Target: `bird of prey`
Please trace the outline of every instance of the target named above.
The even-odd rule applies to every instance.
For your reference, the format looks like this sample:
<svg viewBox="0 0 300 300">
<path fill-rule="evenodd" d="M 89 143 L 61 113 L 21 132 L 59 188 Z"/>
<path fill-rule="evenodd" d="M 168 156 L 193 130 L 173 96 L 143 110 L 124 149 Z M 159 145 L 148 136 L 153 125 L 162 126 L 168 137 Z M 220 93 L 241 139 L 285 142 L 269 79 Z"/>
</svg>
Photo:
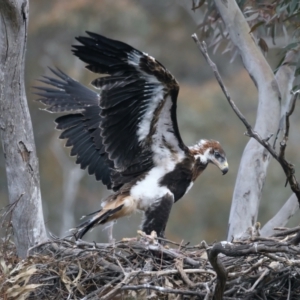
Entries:
<svg viewBox="0 0 300 300">
<path fill-rule="evenodd" d="M 205 169 L 210 162 L 215 165 L 225 174 L 228 170 L 228 165 L 224 151 L 218 141 L 202 139 L 190 148 L 183 143 L 178 127 L 176 113 L 179 84 L 171 73 L 159 62 L 151 56 L 132 47 L 123 42 L 110 39 L 95 33 L 87 32 L 88 36 L 75 38 L 81 43 L 73 46 L 73 54 L 87 64 L 86 68 L 94 73 L 105 74 L 92 82 L 93 87 L 100 89 L 98 93 L 82 85 L 58 69 L 50 69 L 57 77 L 45 77 L 40 80 L 48 85 L 38 88 L 39 101 L 47 106 L 46 111 L 65 114 L 56 119 L 57 129 L 62 130 L 60 138 L 67 140 L 66 147 L 72 147 L 70 155 L 77 157 L 76 162 L 99 180 L 115 192 L 102 202 L 100 210 L 90 215 L 88 219 L 77 227 L 76 238 L 81 239 L 86 232 L 98 225 L 108 223 L 129 215 L 138 210 L 144 213 L 142 229 L 147 235 L 156 230 L 158 237 L 163 237 L 172 205 L 187 193 L 196 179 Z"/>
</svg>

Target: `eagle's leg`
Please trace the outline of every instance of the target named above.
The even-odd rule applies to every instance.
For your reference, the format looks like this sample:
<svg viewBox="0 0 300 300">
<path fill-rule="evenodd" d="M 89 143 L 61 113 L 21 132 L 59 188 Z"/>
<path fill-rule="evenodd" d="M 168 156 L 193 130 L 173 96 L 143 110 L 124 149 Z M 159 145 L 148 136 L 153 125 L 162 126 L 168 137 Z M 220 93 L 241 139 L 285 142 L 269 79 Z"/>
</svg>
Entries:
<svg viewBox="0 0 300 300">
<path fill-rule="evenodd" d="M 155 204 L 149 207 L 145 212 L 143 221 L 142 226 L 142 230 L 148 235 L 150 235 L 152 231 L 156 231 L 158 237 L 164 237 L 164 233 L 167 223 L 172 206 L 174 202 L 174 197 L 170 194 L 166 194 L 161 198 L 157 200 Z"/>
</svg>

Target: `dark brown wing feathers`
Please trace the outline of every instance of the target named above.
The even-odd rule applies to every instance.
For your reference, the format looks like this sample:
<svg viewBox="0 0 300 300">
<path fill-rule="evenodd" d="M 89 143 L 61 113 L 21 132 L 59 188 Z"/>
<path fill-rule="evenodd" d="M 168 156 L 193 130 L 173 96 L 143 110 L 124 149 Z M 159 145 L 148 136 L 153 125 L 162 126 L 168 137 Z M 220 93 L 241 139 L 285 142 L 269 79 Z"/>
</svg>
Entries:
<svg viewBox="0 0 300 300">
<path fill-rule="evenodd" d="M 153 150 L 151 137 L 156 131 L 165 130 L 168 134 L 172 133 L 173 144 L 186 151 L 178 129 L 176 114 L 176 104 L 179 86 L 176 80 L 160 63 L 150 56 L 122 42 L 112 40 L 97 34 L 88 32 L 89 37 L 78 37 L 77 40 L 82 44 L 73 46 L 73 53 L 87 64 L 87 68 L 93 72 L 110 75 L 95 79 L 92 83 L 96 88 L 100 88 L 99 94 L 85 87 L 59 70 L 50 70 L 59 78 L 45 77 L 41 81 L 49 86 L 38 87 L 39 100 L 47 106 L 47 110 L 54 112 L 64 112 L 68 114 L 56 119 L 58 129 L 63 130 L 61 138 L 67 139 L 67 146 L 72 147 L 71 155 L 77 156 L 76 163 L 80 164 L 82 168 L 88 168 L 89 174 L 95 174 L 97 180 L 101 180 L 109 188 L 117 190 L 126 183 L 148 171 L 153 167 Z M 169 127 L 157 126 L 160 115 L 168 101 L 171 101 L 170 110 L 164 114 L 170 121 L 166 121 Z M 147 121 L 151 116 L 152 120 Z"/>
</svg>

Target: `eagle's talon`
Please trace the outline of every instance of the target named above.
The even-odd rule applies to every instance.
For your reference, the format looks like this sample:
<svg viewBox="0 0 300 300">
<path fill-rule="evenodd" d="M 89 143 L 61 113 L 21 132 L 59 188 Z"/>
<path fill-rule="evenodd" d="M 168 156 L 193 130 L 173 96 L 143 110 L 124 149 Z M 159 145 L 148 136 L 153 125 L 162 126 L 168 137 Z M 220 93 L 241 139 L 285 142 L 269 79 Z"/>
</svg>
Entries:
<svg viewBox="0 0 300 300">
<path fill-rule="evenodd" d="M 150 234 L 151 235 L 146 234 L 144 231 L 140 230 L 137 231 L 138 235 L 137 239 L 139 240 L 143 240 L 148 242 L 152 244 L 156 244 L 158 243 L 157 239 L 157 235 L 156 231 L 153 230 Z"/>
<path fill-rule="evenodd" d="M 67 145 L 73 147 L 71 152 L 77 155 L 76 163 L 89 170 L 89 174 L 93 174 L 115 193 L 106 198 L 99 211 L 89 215 L 89 219 L 77 227 L 79 239 L 94 227 L 111 222 L 125 216 L 129 216 L 137 210 L 143 211 L 145 215 L 143 228 L 147 233 L 155 229 L 159 237 L 163 236 L 172 205 L 187 193 L 196 179 L 205 169 L 210 162 L 215 165 L 225 174 L 229 170 L 225 153 L 219 142 L 212 140 L 201 140 L 193 146 L 188 147 L 183 143 L 178 127 L 176 112 L 179 85 L 175 78 L 164 66 L 151 56 L 128 45 L 88 31 L 88 37 L 77 37 L 80 45 L 73 45 L 73 53 L 87 64 L 89 71 L 109 75 L 93 80 L 92 85 L 99 89 L 99 93 L 87 88 L 58 69 L 50 69 L 57 78 L 45 76 L 42 80 L 47 86 L 37 87 L 40 102 L 46 105 L 49 112 L 62 112 L 66 114 L 56 119 L 57 129 L 62 130 L 61 138 L 67 139 Z M 144 238 L 152 243 L 157 243 L 157 234 L 140 234 L 140 238 Z"/>
</svg>

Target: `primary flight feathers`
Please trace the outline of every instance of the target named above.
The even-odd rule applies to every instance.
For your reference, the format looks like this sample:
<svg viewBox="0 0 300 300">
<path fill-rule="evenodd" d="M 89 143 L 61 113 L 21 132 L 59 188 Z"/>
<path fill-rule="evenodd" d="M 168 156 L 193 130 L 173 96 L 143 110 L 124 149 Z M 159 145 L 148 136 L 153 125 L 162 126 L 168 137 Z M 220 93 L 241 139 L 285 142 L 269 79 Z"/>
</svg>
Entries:
<svg viewBox="0 0 300 300">
<path fill-rule="evenodd" d="M 116 192 L 102 203 L 101 209 L 78 227 L 77 238 L 81 238 L 92 227 L 112 221 L 138 210 L 144 211 L 143 229 L 148 235 L 154 229 L 159 236 L 163 235 L 172 205 L 188 191 L 194 181 L 210 162 L 219 167 L 224 174 L 229 170 L 224 151 L 217 141 L 209 140 L 200 140 L 195 146 L 187 147 L 182 141 L 177 124 L 176 105 L 179 88 L 178 82 L 166 68 L 152 57 L 122 42 L 109 39 L 100 35 L 88 32 L 89 37 L 78 37 L 79 45 L 73 46 L 73 53 L 87 64 L 87 68 L 93 72 L 108 75 L 94 80 L 91 85 L 99 89 L 99 93 L 92 91 L 71 78 L 60 70 L 51 70 L 58 78 L 44 76 L 42 80 L 47 86 L 37 87 L 41 102 L 47 106 L 46 110 L 53 112 L 62 112 L 66 114 L 56 119 L 57 129 L 62 130 L 60 138 L 67 139 L 66 146 L 71 147 L 71 156 L 77 156 L 76 163 L 103 182 L 109 188 Z"/>
</svg>

